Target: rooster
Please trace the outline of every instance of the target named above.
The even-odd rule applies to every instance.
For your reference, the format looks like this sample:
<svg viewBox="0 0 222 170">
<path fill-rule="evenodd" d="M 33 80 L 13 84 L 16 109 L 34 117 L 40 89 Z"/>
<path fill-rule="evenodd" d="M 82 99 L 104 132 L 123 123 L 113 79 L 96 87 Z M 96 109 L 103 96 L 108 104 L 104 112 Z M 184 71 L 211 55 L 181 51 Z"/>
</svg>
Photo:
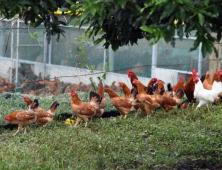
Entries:
<svg viewBox="0 0 222 170">
<path fill-rule="evenodd" d="M 94 91 L 90 91 L 90 101 L 88 102 L 83 102 L 79 99 L 78 94 L 74 91 L 71 90 L 70 92 L 71 98 L 71 107 L 73 114 L 77 116 L 77 118 L 76 122 L 74 126 L 77 126 L 83 119 L 85 122 L 85 127 L 86 127 L 88 122 L 88 118 L 90 118 L 94 116 L 99 108 L 99 106 L 101 102 L 102 98 L 95 92 Z"/>
<path fill-rule="evenodd" d="M 222 92 L 222 83 L 220 82 L 214 81 L 211 90 L 204 89 L 202 82 L 200 80 L 200 76 L 195 69 L 192 70 L 193 74 L 193 80 L 195 84 L 194 97 L 198 99 L 199 101 L 199 102 L 195 110 L 196 110 L 202 106 L 203 106 L 205 105 L 208 109 L 209 112 L 209 104 L 212 104 L 216 98 L 217 98 L 218 94 Z"/>
<path fill-rule="evenodd" d="M 116 109 L 120 112 L 121 117 L 121 119 L 124 114 L 124 118 L 125 120 L 129 112 L 133 111 L 134 109 L 134 107 L 131 101 L 128 99 L 120 96 L 116 93 L 110 88 L 105 88 L 104 91 L 108 94 L 110 98 L 112 103 Z"/>
<path fill-rule="evenodd" d="M 192 108 L 193 106 L 194 108 L 194 103 L 196 103 L 196 98 L 195 100 L 194 93 L 195 85 L 193 79 L 193 78 L 191 75 L 190 77 L 184 86 L 184 92 L 187 98 L 188 102 L 188 104 L 186 108 L 189 108 L 190 103 L 193 102 Z"/>
<path fill-rule="evenodd" d="M 133 82 L 134 80 L 138 80 L 138 78 L 134 72 L 132 71 L 134 70 L 129 70 L 128 69 L 127 74 L 130 79 L 131 85 L 132 83 L 132 88 L 137 88 L 135 84 Z M 146 91 L 146 86 L 142 84 L 143 87 Z"/>
</svg>

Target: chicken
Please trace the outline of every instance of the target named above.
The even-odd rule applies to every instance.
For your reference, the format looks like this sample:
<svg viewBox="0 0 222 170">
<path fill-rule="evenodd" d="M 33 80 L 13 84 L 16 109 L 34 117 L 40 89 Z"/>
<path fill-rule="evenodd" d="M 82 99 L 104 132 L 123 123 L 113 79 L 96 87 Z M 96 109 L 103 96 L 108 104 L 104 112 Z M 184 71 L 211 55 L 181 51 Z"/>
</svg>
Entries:
<svg viewBox="0 0 222 170">
<path fill-rule="evenodd" d="M 184 86 L 184 92 L 187 98 L 188 102 L 187 108 L 189 108 L 190 103 L 193 102 L 193 107 L 195 102 L 196 104 L 196 98 L 195 100 L 194 93 L 195 86 L 192 75 L 188 80 Z"/>
<path fill-rule="evenodd" d="M 118 84 L 120 88 L 122 88 L 125 98 L 130 98 L 131 96 L 131 91 L 127 86 L 125 83 L 121 82 L 118 83 Z"/>
<path fill-rule="evenodd" d="M 44 127 L 53 120 L 54 115 L 55 117 L 57 107 L 60 105 L 56 100 L 51 106 L 49 110 L 47 111 L 39 107 L 39 104 L 37 99 L 35 99 L 34 102 L 34 109 L 32 105 L 31 107 L 31 110 L 35 112 L 37 117 L 36 124 L 40 126 L 40 127 Z"/>
<path fill-rule="evenodd" d="M 130 79 L 132 86 L 131 93 L 132 95 L 131 100 L 133 96 L 134 98 L 134 103 L 133 101 L 134 105 L 136 101 L 140 102 L 142 105 L 145 105 L 138 100 L 137 99 L 138 91 L 137 87 L 134 83 L 133 84 L 134 80 L 138 80 L 138 78 L 134 72 L 132 71 L 134 70 L 129 70 L 128 69 L 127 74 Z M 153 80 L 152 78 L 148 84 L 148 86 L 149 87 L 147 87 L 140 82 L 141 85 L 146 92 L 147 93 L 149 94 L 149 88 L 152 88 L 150 87 L 149 86 L 150 85 L 154 83 L 153 81 L 155 81 L 155 78 L 153 78 Z M 138 114 L 141 110 L 139 109 L 137 109 L 137 116 Z M 144 107 L 146 106 L 142 106 Z"/>
<path fill-rule="evenodd" d="M 221 82 L 222 82 L 222 70 L 216 69 L 216 70 L 214 74 L 212 80 L 212 84 L 214 81 Z"/>
<path fill-rule="evenodd" d="M 149 82 L 147 86 L 148 87 L 152 86 L 156 83 L 157 79 L 158 78 L 152 78 Z"/>
<path fill-rule="evenodd" d="M 56 101 L 52 104 L 49 110 L 47 111 L 39 107 L 39 103 L 37 99 L 36 98 L 33 102 L 30 98 L 26 97 L 23 97 L 22 99 L 26 104 L 28 108 L 29 113 L 30 111 L 34 111 L 36 114 L 37 118 L 36 123 L 41 127 L 45 126 L 52 121 L 54 116 L 55 116 L 56 110 L 59 105 L 60 104 Z"/>
<path fill-rule="evenodd" d="M 88 118 L 90 118 L 94 116 L 99 108 L 100 103 L 102 99 L 101 98 L 97 93 L 92 91 L 90 92 L 91 100 L 88 102 L 82 102 L 79 98 L 77 93 L 75 92 L 77 91 L 70 91 L 71 99 L 71 107 L 73 114 L 77 116 L 77 119 L 75 125 L 76 127 L 80 121 L 81 122 L 83 120 L 86 122 L 85 125 L 86 128 L 88 122 Z"/>
<path fill-rule="evenodd" d="M 5 81 L 6 79 L 0 76 L 0 86 L 4 86 L 5 85 Z"/>
<path fill-rule="evenodd" d="M 12 92 L 14 90 L 16 83 L 8 81 L 10 80 L 6 78 L 5 79 L 1 79 L 0 86 L 0 93 L 2 93 L 4 91 L 8 92 Z"/>
<path fill-rule="evenodd" d="M 27 106 L 29 111 L 31 111 L 31 106 L 32 108 L 34 103 L 30 98 L 26 97 L 23 97 L 22 100 L 26 103 L 26 107 Z"/>
<path fill-rule="evenodd" d="M 133 111 L 134 109 L 134 107 L 131 101 L 128 99 L 120 96 L 116 93 L 110 88 L 105 88 L 104 91 L 108 94 L 110 98 L 112 103 L 116 109 L 120 112 L 121 117 L 121 119 L 124 114 L 124 118 L 125 120 L 129 112 Z"/>
<path fill-rule="evenodd" d="M 195 69 L 192 70 L 193 74 L 193 80 L 195 84 L 194 97 L 198 99 L 199 101 L 199 102 L 195 110 L 196 110 L 202 106 L 203 106 L 205 105 L 208 109 L 209 112 L 209 104 L 212 104 L 216 98 L 217 98 L 218 94 L 222 92 L 222 83 L 220 82 L 214 81 L 211 90 L 204 89 L 202 82 L 200 81 L 200 77 Z"/>
<path fill-rule="evenodd" d="M 184 91 L 184 81 L 183 76 L 180 76 L 180 78 L 176 85 L 175 84 L 172 88 L 170 83 L 168 83 L 167 88 L 168 86 L 168 90 L 172 96 L 173 95 L 179 90 L 177 89 L 180 89 Z"/>
<path fill-rule="evenodd" d="M 27 126 L 32 124 L 36 122 L 37 118 L 36 114 L 32 111 L 33 112 L 29 112 L 25 110 L 17 110 L 12 113 L 8 114 L 4 119 L 5 122 L 7 123 L 11 122 L 13 124 L 17 124 L 18 126 L 18 130 L 12 135 L 15 136 L 24 126 L 24 134 L 26 134 L 26 128 Z"/>
<path fill-rule="evenodd" d="M 99 108 L 96 112 L 95 116 L 97 117 L 101 117 L 103 115 L 106 103 L 106 99 L 104 93 L 103 83 L 101 82 L 100 81 L 99 86 L 97 93 L 101 98 L 102 99 L 99 105 Z"/>
<path fill-rule="evenodd" d="M 138 80 L 138 78 L 134 72 L 132 71 L 134 70 L 129 70 L 128 69 L 127 74 L 130 79 L 132 86 L 132 88 L 137 88 L 137 87 L 133 82 L 134 80 Z M 146 86 L 141 83 L 144 89 L 146 90 Z"/>
<path fill-rule="evenodd" d="M 54 95 L 57 95 L 62 93 L 63 91 L 63 89 L 61 81 L 56 77 L 54 77 L 54 81 L 50 81 L 49 79 L 44 79 L 44 83 L 46 86 L 48 92 Z"/>
<path fill-rule="evenodd" d="M 156 99 L 160 104 L 165 111 L 167 112 L 173 109 L 177 109 L 178 105 L 182 102 L 182 99 L 184 95 L 184 91 L 183 90 L 179 88 L 176 93 L 172 96 L 172 94 L 168 94 L 164 93 L 164 90 L 162 89 L 157 88 L 155 92 L 154 93 L 154 97 L 155 95 Z M 157 80 L 157 85 L 159 84 Z"/>
<path fill-rule="evenodd" d="M 147 94 L 153 95 L 153 85 L 156 83 L 157 79 L 158 78 L 152 78 L 149 82 L 147 86 L 146 93 L 147 91 Z"/>
<path fill-rule="evenodd" d="M 41 89 L 34 90 L 30 90 L 29 93 L 26 94 L 35 95 L 45 95 L 46 93 L 46 89 L 45 88 L 41 88 Z"/>
<path fill-rule="evenodd" d="M 153 109 L 160 107 L 160 103 L 157 101 L 155 96 L 154 95 L 150 95 L 146 93 L 145 89 L 143 87 L 142 83 L 138 80 L 134 80 L 133 83 L 134 84 L 137 86 L 138 93 L 137 97 L 138 101 L 140 101 L 144 106 L 145 112 L 146 110 L 147 117 L 150 117 L 153 112 Z"/>
<path fill-rule="evenodd" d="M 203 87 L 208 90 L 211 90 L 212 88 L 212 84 L 213 84 L 211 80 L 209 71 L 207 71 L 206 74 L 205 78 L 203 82 Z"/>
<path fill-rule="evenodd" d="M 138 93 L 134 95 L 135 94 L 131 94 L 131 90 L 129 89 L 125 83 L 121 82 L 117 83 L 119 84 L 119 87 L 123 89 L 124 94 L 125 98 L 129 99 L 132 103 L 134 106 L 134 107 L 137 111 L 137 115 L 142 111 L 140 110 L 144 108 L 144 105 L 136 99 L 136 96 Z"/>
<path fill-rule="evenodd" d="M 1 93 L 5 91 L 7 91 L 8 87 L 6 86 L 0 85 L 0 93 Z"/>
</svg>

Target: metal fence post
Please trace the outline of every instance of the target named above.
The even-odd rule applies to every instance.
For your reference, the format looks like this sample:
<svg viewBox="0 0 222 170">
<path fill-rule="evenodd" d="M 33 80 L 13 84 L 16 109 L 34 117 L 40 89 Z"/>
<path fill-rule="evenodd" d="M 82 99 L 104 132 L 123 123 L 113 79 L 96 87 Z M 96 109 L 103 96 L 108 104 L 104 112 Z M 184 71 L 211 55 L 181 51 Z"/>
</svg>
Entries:
<svg viewBox="0 0 222 170">
<path fill-rule="evenodd" d="M 158 66 L 156 66 L 157 62 L 157 48 L 158 50 L 157 46 L 158 48 L 158 43 L 157 43 L 153 45 L 152 48 L 152 60 L 151 65 L 152 63 L 151 68 L 151 78 L 155 77 L 154 73 L 154 69 Z"/>
<path fill-rule="evenodd" d="M 44 47 L 43 60 L 43 76 L 42 74 L 43 78 L 45 78 L 46 72 L 46 65 L 47 51 L 48 47 L 47 49 L 48 46 L 46 34 L 44 34 Z"/>
<path fill-rule="evenodd" d="M 16 83 L 18 83 L 18 75 L 19 61 L 19 31 L 20 33 L 19 28 L 20 24 L 20 20 L 18 18 L 17 23 L 17 35 L 16 50 L 16 70 L 15 77 L 16 75 L 15 82 Z M 16 84 L 16 89 L 18 85 L 19 84 Z"/>
<path fill-rule="evenodd" d="M 53 37 L 52 35 L 51 40 L 49 45 L 48 54 L 48 64 L 52 65 L 51 64 L 52 50 L 52 45 Z M 45 39 L 44 38 L 44 40 L 45 40 Z"/>
<path fill-rule="evenodd" d="M 14 41 L 14 31 L 12 28 L 11 33 L 11 52 L 10 50 L 11 54 L 11 63 L 10 76 L 9 74 L 10 78 L 10 82 L 12 82 L 12 76 L 13 62 L 14 64 L 13 60 L 13 56 L 14 50 L 13 51 L 14 47 L 13 49 Z M 15 21 L 13 22 L 12 20 L 11 26 L 13 26 Z"/>
<path fill-rule="evenodd" d="M 202 54 L 201 50 L 202 46 L 202 43 L 200 43 L 199 46 L 198 59 L 198 72 L 200 76 L 201 74 L 202 70 L 201 72 L 202 68 Z"/>
</svg>

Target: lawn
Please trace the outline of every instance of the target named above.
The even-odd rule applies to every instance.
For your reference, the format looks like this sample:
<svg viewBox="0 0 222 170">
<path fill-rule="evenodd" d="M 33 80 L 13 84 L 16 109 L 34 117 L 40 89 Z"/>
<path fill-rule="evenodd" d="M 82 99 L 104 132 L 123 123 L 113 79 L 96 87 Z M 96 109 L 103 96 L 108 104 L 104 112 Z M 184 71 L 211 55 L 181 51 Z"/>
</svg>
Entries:
<svg viewBox="0 0 222 170">
<path fill-rule="evenodd" d="M 64 94 L 57 96 L 43 97 L 45 98 L 38 97 L 41 108 L 48 109 L 52 103 L 56 100 L 60 103 L 55 119 L 48 127 L 41 129 L 34 124 L 27 129 L 28 133 L 24 136 L 23 131 L 19 132 L 17 136 L 11 136 L 17 129 L 12 130 L 3 128 L 7 125 L 3 122 L 3 117 L 17 109 L 26 109 L 25 103 L 21 101 L 22 94 L 7 94 L 0 95 L 0 135 L 0 146 L 1 150 L 0 159 L 0 169 L 14 170 L 15 169 L 72 169 L 162 169 L 222 169 L 222 138 L 221 134 L 222 130 L 221 122 L 222 118 L 222 105 L 213 105 L 208 113 L 207 108 L 202 108 L 194 112 L 194 108 L 184 109 L 180 109 L 165 113 L 163 109 L 157 109 L 151 117 L 147 118 L 144 112 L 136 117 L 134 111 L 124 120 L 117 116 L 112 117 L 108 114 L 115 110 L 107 96 L 108 102 L 106 108 L 106 118 L 94 118 L 92 123 L 89 123 L 85 129 L 84 123 L 75 128 L 74 126 L 65 124 L 65 119 L 60 116 L 66 114 L 71 115 L 70 100 L 69 94 Z M 82 100 L 87 100 L 87 94 L 81 93 L 80 95 Z M 72 115 L 71 119 L 77 118 Z"/>
</svg>

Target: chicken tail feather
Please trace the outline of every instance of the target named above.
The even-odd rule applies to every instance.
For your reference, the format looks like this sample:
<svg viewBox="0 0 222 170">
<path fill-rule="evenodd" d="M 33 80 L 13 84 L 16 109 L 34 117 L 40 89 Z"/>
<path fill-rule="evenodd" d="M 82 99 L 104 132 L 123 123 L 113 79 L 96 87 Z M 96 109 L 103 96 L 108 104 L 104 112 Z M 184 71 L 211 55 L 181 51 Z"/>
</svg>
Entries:
<svg viewBox="0 0 222 170">
<path fill-rule="evenodd" d="M 167 85 L 167 89 L 170 93 L 172 91 L 172 87 L 171 83 L 168 83 Z"/>
<path fill-rule="evenodd" d="M 90 91 L 89 96 L 89 100 L 90 102 L 92 98 L 95 97 L 96 97 L 99 103 L 102 101 L 102 97 L 97 93 L 94 91 Z"/>
<path fill-rule="evenodd" d="M 60 104 L 56 101 L 51 105 L 50 109 L 51 111 L 55 111 Z"/>
<path fill-rule="evenodd" d="M 38 99 L 34 99 L 34 100 L 31 104 L 31 109 L 35 109 L 40 106 L 39 105 Z"/>
<path fill-rule="evenodd" d="M 153 94 L 154 90 L 152 86 L 149 86 L 147 89 L 147 94 L 151 95 L 155 94 L 154 93 Z"/>
</svg>

